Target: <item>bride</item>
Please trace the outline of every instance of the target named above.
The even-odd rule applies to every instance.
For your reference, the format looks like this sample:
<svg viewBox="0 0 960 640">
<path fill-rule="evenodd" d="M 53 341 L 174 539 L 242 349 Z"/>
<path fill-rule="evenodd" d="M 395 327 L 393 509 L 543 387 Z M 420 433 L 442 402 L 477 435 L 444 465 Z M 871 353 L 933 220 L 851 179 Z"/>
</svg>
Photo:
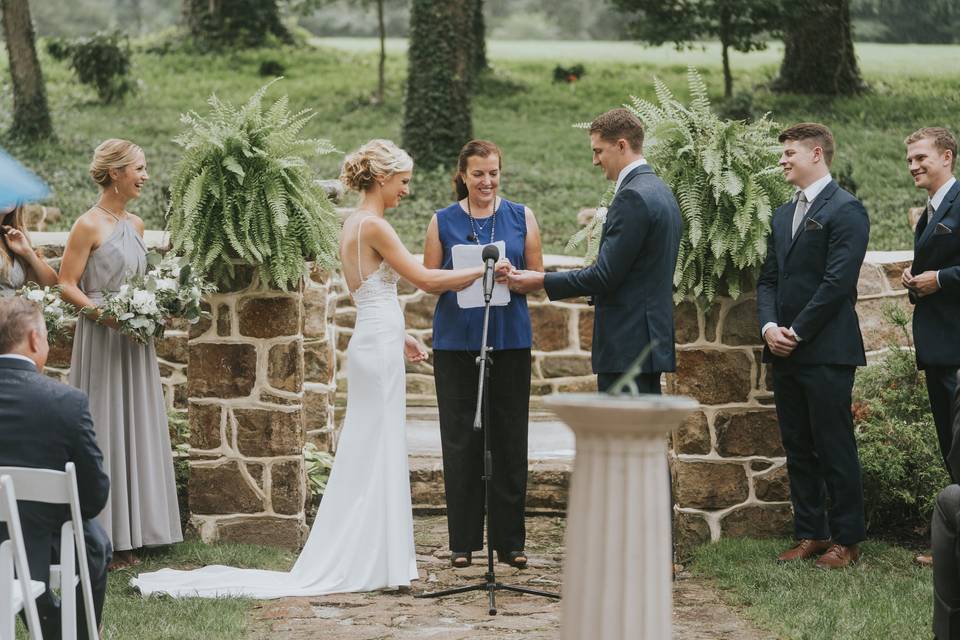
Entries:
<svg viewBox="0 0 960 640">
<path fill-rule="evenodd" d="M 244 596 L 259 599 L 360 591 L 406 586 L 417 577 L 405 431 L 405 357 L 414 363 L 426 359 L 427 353 L 417 340 L 405 334 L 404 317 L 397 298 L 397 280 L 402 276 L 419 288 L 434 293 L 465 288 L 482 275 L 483 266 L 457 270 L 427 269 L 412 256 L 383 215 L 407 194 L 413 166 L 411 157 L 389 140 L 372 140 L 346 158 L 340 178 L 351 189 L 363 193 L 359 207 L 344 222 L 340 243 L 341 269 L 357 308 L 355 327 L 347 351 L 348 394 L 345 418 L 330 479 L 305 546 L 290 573 L 213 565 L 190 571 L 165 569 L 136 576 L 130 583 L 144 594 L 163 593 L 176 597 Z M 500 274 L 510 269 L 505 260 L 497 266 Z"/>
</svg>

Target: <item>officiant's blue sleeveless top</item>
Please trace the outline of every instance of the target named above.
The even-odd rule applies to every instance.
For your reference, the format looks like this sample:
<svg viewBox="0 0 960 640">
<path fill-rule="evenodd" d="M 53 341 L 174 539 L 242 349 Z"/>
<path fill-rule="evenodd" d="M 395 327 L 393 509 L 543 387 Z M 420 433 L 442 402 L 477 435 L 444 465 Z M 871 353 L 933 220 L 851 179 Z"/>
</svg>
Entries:
<svg viewBox="0 0 960 640">
<path fill-rule="evenodd" d="M 483 308 L 462 309 L 457 305 L 457 292 L 449 291 L 440 295 L 433 318 L 433 350 L 480 351 L 483 323 Z M 481 245 L 496 241 L 505 241 L 506 256 L 517 269 L 526 269 L 524 252 L 526 231 L 525 206 L 502 198 L 495 214 L 495 231 L 492 216 L 478 221 L 476 231 Z M 526 296 L 511 292 L 510 304 L 490 307 L 488 345 L 497 350 L 531 348 L 532 334 Z M 457 202 L 436 212 L 440 239 L 443 249 L 442 269 L 452 269 L 452 247 L 459 244 L 476 244 L 469 216 Z"/>
</svg>

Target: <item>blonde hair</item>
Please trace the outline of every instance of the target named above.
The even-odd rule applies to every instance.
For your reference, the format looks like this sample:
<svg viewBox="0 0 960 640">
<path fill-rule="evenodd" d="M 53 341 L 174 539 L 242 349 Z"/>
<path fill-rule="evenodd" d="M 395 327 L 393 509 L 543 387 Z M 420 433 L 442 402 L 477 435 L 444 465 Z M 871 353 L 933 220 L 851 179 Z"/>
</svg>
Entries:
<svg viewBox="0 0 960 640">
<path fill-rule="evenodd" d="M 121 139 L 108 139 L 96 147 L 89 169 L 90 174 L 94 182 L 102 189 L 112 185 L 112 179 L 109 172 L 112 169 L 121 169 L 135 162 L 137 153 L 142 151 L 141 147 L 127 140 Z"/>
<path fill-rule="evenodd" d="M 904 140 L 904 144 L 908 146 L 923 139 L 929 139 L 933 142 L 934 146 L 941 154 L 947 151 L 951 151 L 951 170 L 955 169 L 956 163 L 958 146 L 956 138 L 948 129 L 940 127 L 924 127 L 914 132 Z"/>
<path fill-rule="evenodd" d="M 374 139 L 361 146 L 358 150 L 348 155 L 345 160 L 341 171 L 340 178 L 347 188 L 356 191 L 366 191 L 371 188 L 377 179 L 389 177 L 397 173 L 411 171 L 413 167 L 413 161 L 409 154 L 390 140 L 382 139 Z"/>
</svg>

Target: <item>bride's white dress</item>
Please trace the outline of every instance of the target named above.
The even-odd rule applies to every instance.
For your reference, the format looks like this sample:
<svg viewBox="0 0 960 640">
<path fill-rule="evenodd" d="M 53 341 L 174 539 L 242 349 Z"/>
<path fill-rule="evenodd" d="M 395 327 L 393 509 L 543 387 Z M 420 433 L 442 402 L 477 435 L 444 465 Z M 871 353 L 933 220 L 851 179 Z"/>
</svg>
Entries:
<svg viewBox="0 0 960 640">
<path fill-rule="evenodd" d="M 408 585 L 417 578 L 405 428 L 404 320 L 397 296 L 398 275 L 384 262 L 353 294 L 357 311 L 355 328 L 347 350 L 348 393 L 346 415 L 329 481 L 304 549 L 290 572 L 268 571 L 213 565 L 190 571 L 166 569 L 138 575 L 130 583 L 144 594 L 162 593 L 177 597 L 208 597 L 241 596 L 259 599 L 364 591 Z"/>
</svg>

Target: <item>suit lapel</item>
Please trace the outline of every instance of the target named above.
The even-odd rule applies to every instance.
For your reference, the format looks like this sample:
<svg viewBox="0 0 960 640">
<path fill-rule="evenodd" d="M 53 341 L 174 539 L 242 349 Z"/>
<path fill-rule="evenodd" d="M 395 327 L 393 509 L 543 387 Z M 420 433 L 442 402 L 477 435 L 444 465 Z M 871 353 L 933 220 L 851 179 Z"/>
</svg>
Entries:
<svg viewBox="0 0 960 640">
<path fill-rule="evenodd" d="M 950 209 L 960 190 L 960 180 L 958 180 L 947 193 L 937 210 L 934 213 L 931 219 L 923 230 L 917 242 L 917 247 L 922 246 L 933 237 L 935 228 L 939 224 Z"/>
<path fill-rule="evenodd" d="M 653 173 L 653 171 L 649 164 L 643 164 L 636 167 L 626 175 L 620 185 L 618 193 L 623 190 L 632 179 L 639 175 L 649 173 Z"/>
<path fill-rule="evenodd" d="M 831 181 L 816 197 L 801 221 L 799 229 L 796 235 L 789 236 L 789 240 L 787 257 L 793 249 L 797 241 L 805 232 L 805 222 L 817 215 L 840 186 L 835 181 Z M 787 233 L 792 235 L 792 217 L 796 207 L 796 202 L 790 210 L 790 224 L 787 225 Z"/>
</svg>

